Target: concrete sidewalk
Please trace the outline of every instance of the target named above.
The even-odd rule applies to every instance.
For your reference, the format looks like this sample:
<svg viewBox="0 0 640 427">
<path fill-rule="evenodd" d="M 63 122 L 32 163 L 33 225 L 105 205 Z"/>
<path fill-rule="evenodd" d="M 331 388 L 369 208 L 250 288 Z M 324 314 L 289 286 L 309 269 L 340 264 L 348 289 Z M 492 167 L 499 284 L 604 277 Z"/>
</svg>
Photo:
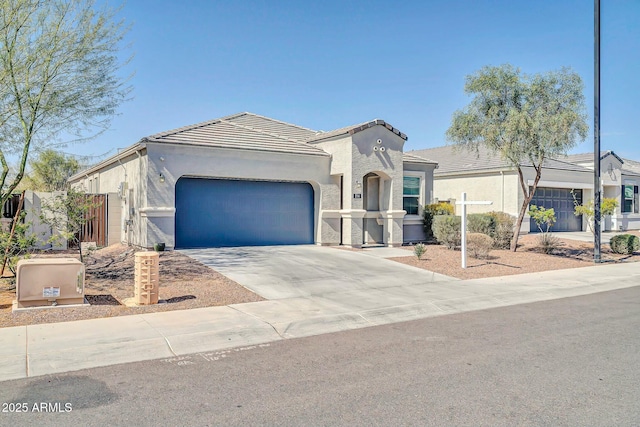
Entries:
<svg viewBox="0 0 640 427">
<path fill-rule="evenodd" d="M 392 283 L 381 289 L 361 291 L 353 289 L 328 295 L 300 297 L 226 306 L 50 324 L 5 328 L 0 329 L 0 381 L 145 360 L 177 357 L 188 354 L 208 352 L 281 340 L 455 313 L 582 295 L 634 286 L 640 284 L 640 263 L 622 263 L 487 279 L 439 281 L 414 284 Z"/>
</svg>

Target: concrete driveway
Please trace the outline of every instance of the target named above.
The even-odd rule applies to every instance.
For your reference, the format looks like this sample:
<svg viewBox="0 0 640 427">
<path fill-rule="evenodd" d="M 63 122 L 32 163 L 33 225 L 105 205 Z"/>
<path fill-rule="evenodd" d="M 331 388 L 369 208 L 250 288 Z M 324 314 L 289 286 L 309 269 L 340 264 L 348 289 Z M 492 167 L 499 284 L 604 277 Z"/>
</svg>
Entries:
<svg viewBox="0 0 640 427">
<path fill-rule="evenodd" d="M 583 231 L 581 232 L 553 232 L 553 235 L 559 238 L 574 240 L 593 243 L 594 241 L 594 235 L 589 231 Z M 615 232 L 610 231 L 606 232 L 601 232 L 601 243 L 609 245 L 610 238 L 618 234 L 623 234 L 626 232 Z"/>
<path fill-rule="evenodd" d="M 402 286 L 424 285 L 428 283 L 450 281 L 455 279 L 385 259 L 384 256 L 413 255 L 410 251 L 388 248 L 374 248 L 363 251 L 354 251 L 310 245 L 298 245 L 294 246 L 275 246 L 193 249 L 181 251 L 269 300 L 318 296 L 327 296 L 338 293 L 342 294 L 352 292 L 371 294 L 378 290 Z"/>
</svg>

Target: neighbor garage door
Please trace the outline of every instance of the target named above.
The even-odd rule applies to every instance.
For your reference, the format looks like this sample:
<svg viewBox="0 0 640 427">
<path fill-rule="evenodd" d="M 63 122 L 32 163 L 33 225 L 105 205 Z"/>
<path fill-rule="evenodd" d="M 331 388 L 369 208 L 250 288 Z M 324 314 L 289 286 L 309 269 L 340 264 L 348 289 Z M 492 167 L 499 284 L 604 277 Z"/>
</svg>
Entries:
<svg viewBox="0 0 640 427">
<path fill-rule="evenodd" d="M 538 187 L 530 204 L 547 208 L 553 208 L 555 212 L 556 222 L 551 231 L 582 231 L 582 216 L 574 216 L 574 198 L 570 189 Z M 579 205 L 582 203 L 582 190 L 572 190 Z M 530 222 L 530 228 L 532 232 L 539 231 L 536 224 L 532 219 Z"/>
<path fill-rule="evenodd" d="M 264 245 L 307 244 L 313 243 L 314 207 L 313 189 L 310 184 L 306 183 L 189 178 L 180 178 L 176 185 L 176 247 L 181 248 Z"/>
</svg>

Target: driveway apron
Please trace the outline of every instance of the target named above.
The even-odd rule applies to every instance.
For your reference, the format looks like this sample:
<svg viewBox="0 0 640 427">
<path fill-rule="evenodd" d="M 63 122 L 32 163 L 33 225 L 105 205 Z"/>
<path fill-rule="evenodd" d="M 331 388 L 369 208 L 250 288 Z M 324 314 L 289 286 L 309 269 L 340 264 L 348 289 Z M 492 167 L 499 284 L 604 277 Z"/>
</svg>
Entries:
<svg viewBox="0 0 640 427">
<path fill-rule="evenodd" d="M 181 251 L 269 300 L 318 296 L 328 297 L 333 294 L 354 293 L 365 295 L 391 288 L 457 280 L 452 278 L 395 262 L 365 252 L 338 249 L 312 245 L 298 245 L 296 246 L 273 246 L 195 249 Z"/>
</svg>

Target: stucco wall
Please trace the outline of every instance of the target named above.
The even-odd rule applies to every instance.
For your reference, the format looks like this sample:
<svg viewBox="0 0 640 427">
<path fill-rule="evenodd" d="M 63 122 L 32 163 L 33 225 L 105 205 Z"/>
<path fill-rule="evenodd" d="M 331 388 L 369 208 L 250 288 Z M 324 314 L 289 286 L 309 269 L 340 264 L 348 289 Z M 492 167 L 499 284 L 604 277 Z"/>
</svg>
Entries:
<svg viewBox="0 0 640 427">
<path fill-rule="evenodd" d="M 59 232 L 40 220 L 41 215 L 49 216 L 52 214 L 46 210 L 47 203 L 55 203 L 56 197 L 63 196 L 67 193 L 63 191 L 55 192 L 35 192 L 29 190 L 25 192 L 23 210 L 26 214 L 24 221 L 30 225 L 28 232 L 36 236 L 37 240 L 36 247 L 40 249 L 48 249 L 63 250 L 68 249 L 67 240 L 62 237 Z M 57 221 L 61 222 L 65 220 L 58 217 Z"/>
<path fill-rule="evenodd" d="M 147 162 L 146 149 L 142 148 L 141 150 L 109 164 L 95 172 L 87 174 L 70 182 L 75 187 L 79 187 L 90 193 L 118 193 L 121 183 L 126 183 L 126 190 L 119 199 L 115 197 L 109 197 L 110 211 L 115 212 L 116 208 L 113 204 L 120 203 L 119 212 L 120 242 L 148 248 L 147 227 L 146 220 L 140 215 L 140 209 L 147 206 L 146 196 L 147 192 Z M 110 235 L 114 233 L 113 219 L 109 218 Z M 113 243 L 111 235 L 108 242 Z"/>
<path fill-rule="evenodd" d="M 307 182 L 313 186 L 315 211 L 315 233 L 317 242 L 322 243 L 322 225 L 319 220 L 319 213 L 325 202 L 331 205 L 336 204 L 339 190 L 330 176 L 330 158 L 326 156 L 305 156 L 292 154 L 215 148 L 183 145 L 148 143 L 147 150 L 149 168 L 147 178 L 147 204 L 142 213 L 147 223 L 147 245 L 152 245 L 157 242 L 164 242 L 169 249 L 175 246 L 175 185 L 178 179 L 184 176 L 199 177 Z M 164 181 L 160 178 L 161 173 Z"/>
<path fill-rule="evenodd" d="M 493 211 L 502 211 L 514 216 L 518 215 L 520 205 L 518 177 L 516 173 L 511 171 L 504 172 L 489 172 L 485 174 L 471 174 L 454 177 L 434 177 L 434 198 L 443 201 L 451 199 L 459 202 L 462 192 L 466 192 L 466 199 L 472 201 L 492 201 L 493 205 L 469 205 L 466 213 L 483 213 Z M 460 206 L 456 206 L 456 213 L 460 213 Z"/>
<path fill-rule="evenodd" d="M 331 227 L 327 227 L 327 231 L 332 233 L 332 239 L 339 238 L 340 233 L 334 234 L 336 228 L 342 219 L 343 244 L 359 247 L 365 239 L 365 227 L 369 224 L 371 229 L 367 231 L 370 237 L 389 245 L 398 245 L 402 243 L 402 218 L 405 214 L 402 210 L 402 154 L 404 139 L 392 132 L 384 126 L 377 125 L 349 135 L 344 135 L 312 143 L 316 146 L 331 154 L 331 173 L 337 184 L 334 189 L 340 192 L 339 177 L 343 176 L 343 192 L 342 209 L 339 208 L 340 203 L 326 204 L 322 214 L 322 219 L 331 223 Z M 375 173 L 380 177 L 377 191 L 371 193 L 377 195 L 379 211 L 374 215 L 367 213 L 367 217 L 374 220 L 365 219 L 366 180 L 365 175 Z M 379 138 L 382 144 L 376 143 Z M 375 145 L 379 150 L 374 150 Z"/>
<path fill-rule="evenodd" d="M 403 150 L 404 140 L 383 126 L 375 126 L 354 134 L 352 138 L 352 163 L 351 167 L 353 180 L 350 185 L 355 186 L 355 180 L 362 182 L 362 178 L 370 172 L 380 172 L 392 179 L 391 187 L 387 189 L 391 194 L 380 194 L 383 200 L 388 198 L 389 204 L 380 206 L 381 210 L 402 210 L 402 202 Z M 350 197 L 352 209 L 363 209 L 363 199 L 357 199 Z M 385 151 L 374 151 L 374 146 L 384 147 Z M 378 139 L 382 140 L 382 144 L 377 144 Z"/>
<path fill-rule="evenodd" d="M 367 209 L 364 205 L 365 198 L 353 198 L 354 194 L 362 194 L 363 190 L 364 178 L 367 174 L 374 173 L 379 176 L 378 204 L 379 210 L 378 220 L 382 225 L 381 243 L 391 246 L 397 246 L 403 243 L 402 221 L 404 214 L 402 203 L 403 173 L 403 153 L 404 139 L 383 126 L 377 125 L 356 133 L 352 137 L 352 179 L 350 183 L 352 187 L 352 192 L 348 193 L 350 202 L 347 206 L 354 210 Z M 372 229 L 368 232 L 374 236 L 379 236 L 376 222 L 370 222 Z M 364 239 L 364 228 L 359 235 L 354 235 L 351 239 Z M 356 180 L 361 183 L 361 188 L 357 188 Z"/>
<path fill-rule="evenodd" d="M 434 197 L 440 200 L 454 199 L 458 201 L 463 191 L 467 193 L 467 200 L 485 200 L 492 201 L 493 205 L 470 205 L 467 209 L 467 213 L 482 213 L 492 211 L 502 211 L 517 217 L 524 200 L 524 195 L 521 189 L 517 171 L 491 172 L 442 177 L 434 176 Z M 589 200 L 590 195 L 589 190 L 592 186 L 592 174 L 587 171 L 582 172 L 566 170 L 544 168 L 538 187 L 571 188 L 584 189 L 584 200 Z M 535 178 L 535 169 L 528 167 L 523 167 L 523 174 L 526 185 L 532 185 Z M 522 224 L 521 232 L 529 232 L 529 218 L 526 214 Z M 460 213 L 460 207 L 456 206 L 456 212 Z"/>
</svg>

